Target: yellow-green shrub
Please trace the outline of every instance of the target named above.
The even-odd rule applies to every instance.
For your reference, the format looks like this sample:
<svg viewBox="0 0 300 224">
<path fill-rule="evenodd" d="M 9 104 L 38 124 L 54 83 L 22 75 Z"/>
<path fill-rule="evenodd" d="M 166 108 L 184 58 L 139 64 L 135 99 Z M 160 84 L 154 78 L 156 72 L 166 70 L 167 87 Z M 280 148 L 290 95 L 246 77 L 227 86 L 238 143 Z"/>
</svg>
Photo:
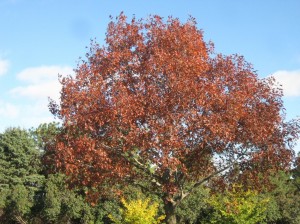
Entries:
<svg viewBox="0 0 300 224">
<path fill-rule="evenodd" d="M 110 214 L 109 217 L 110 219 L 117 224 L 159 224 L 165 217 L 166 216 L 161 216 L 157 217 L 158 215 L 158 203 L 154 202 L 155 203 L 150 203 L 150 199 L 146 198 L 145 200 L 140 199 L 134 200 L 132 200 L 128 202 L 124 199 L 121 199 L 122 204 L 124 208 L 120 210 L 121 216 L 120 218 L 114 217 Z"/>
<path fill-rule="evenodd" d="M 259 197 L 258 192 L 251 190 L 244 191 L 241 186 L 234 186 L 232 190 L 227 190 L 222 194 L 217 194 L 212 196 L 207 202 L 214 208 L 215 212 L 211 221 L 211 223 L 241 224 L 255 224 L 263 221 L 266 217 L 266 206 L 269 200 L 265 199 Z"/>
</svg>

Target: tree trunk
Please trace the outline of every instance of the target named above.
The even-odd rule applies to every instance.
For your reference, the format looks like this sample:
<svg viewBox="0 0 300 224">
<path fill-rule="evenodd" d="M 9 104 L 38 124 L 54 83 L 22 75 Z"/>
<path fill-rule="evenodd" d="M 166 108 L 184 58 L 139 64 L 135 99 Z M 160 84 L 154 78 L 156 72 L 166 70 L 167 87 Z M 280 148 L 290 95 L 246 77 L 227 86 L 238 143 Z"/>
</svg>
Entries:
<svg viewBox="0 0 300 224">
<path fill-rule="evenodd" d="M 175 204 L 170 201 L 165 201 L 164 208 L 166 217 L 165 220 L 167 224 L 176 224 L 177 222 L 175 212 L 175 208 L 176 208 Z"/>
</svg>

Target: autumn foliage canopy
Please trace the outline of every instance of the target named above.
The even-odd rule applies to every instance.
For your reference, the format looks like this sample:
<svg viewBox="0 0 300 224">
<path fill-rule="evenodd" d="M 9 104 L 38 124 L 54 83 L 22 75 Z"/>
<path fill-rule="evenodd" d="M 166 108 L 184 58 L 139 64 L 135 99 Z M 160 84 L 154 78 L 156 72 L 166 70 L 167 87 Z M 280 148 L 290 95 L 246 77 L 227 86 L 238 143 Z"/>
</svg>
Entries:
<svg viewBox="0 0 300 224">
<path fill-rule="evenodd" d="M 98 188 L 105 184 L 126 182 L 137 183 L 142 180 L 153 184 L 153 188 L 165 193 L 167 201 L 182 198 L 202 183 L 212 180 L 258 180 L 259 174 L 263 175 L 274 170 L 288 168 L 294 153 L 288 146 L 293 144 L 298 132 L 296 121 L 285 123 L 281 90 L 275 87 L 273 78 L 259 79 L 254 69 L 242 56 L 235 55 L 225 56 L 214 52 L 213 44 L 204 42 L 202 31 L 197 28 L 195 20 L 191 18 L 185 23 L 181 23 L 178 19 L 172 18 L 165 20 L 158 16 L 152 16 L 144 20 L 133 19 L 129 22 L 124 14 L 109 22 L 104 47 L 92 42 L 86 61 L 81 62 L 75 71 L 77 75 L 61 78 L 62 89 L 60 103 L 50 102 L 50 111 L 62 121 L 64 130 L 57 138 L 55 147 L 49 149 L 58 169 L 70 175 L 72 184 Z M 186 182 L 195 183 L 184 195 L 183 187 Z"/>
</svg>

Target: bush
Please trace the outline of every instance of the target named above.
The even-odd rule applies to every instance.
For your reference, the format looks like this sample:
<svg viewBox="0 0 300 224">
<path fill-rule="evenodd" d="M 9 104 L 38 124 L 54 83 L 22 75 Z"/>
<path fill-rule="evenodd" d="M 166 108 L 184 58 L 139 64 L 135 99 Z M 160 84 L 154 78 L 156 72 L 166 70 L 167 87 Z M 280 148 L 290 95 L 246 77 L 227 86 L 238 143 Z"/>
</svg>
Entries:
<svg viewBox="0 0 300 224">
<path fill-rule="evenodd" d="M 144 200 L 140 199 L 134 200 L 132 200 L 128 202 L 124 199 L 121 199 L 122 204 L 124 208 L 119 210 L 121 215 L 120 217 L 114 217 L 111 215 L 109 215 L 110 219 L 117 224 L 159 224 L 165 218 L 164 214 L 163 216 L 156 217 L 158 216 L 158 210 L 159 204 L 155 202 L 150 204 L 150 200 L 151 199 L 147 198 Z"/>
<path fill-rule="evenodd" d="M 233 224 L 253 224 L 261 222 L 266 219 L 266 206 L 269 200 L 261 198 L 256 191 L 248 190 L 244 191 L 241 186 L 233 186 L 232 190 L 227 190 L 222 194 L 213 195 L 209 200 L 208 203 L 213 207 L 215 211 L 212 218 L 211 223 L 215 223 L 222 224 L 220 223 Z"/>
</svg>

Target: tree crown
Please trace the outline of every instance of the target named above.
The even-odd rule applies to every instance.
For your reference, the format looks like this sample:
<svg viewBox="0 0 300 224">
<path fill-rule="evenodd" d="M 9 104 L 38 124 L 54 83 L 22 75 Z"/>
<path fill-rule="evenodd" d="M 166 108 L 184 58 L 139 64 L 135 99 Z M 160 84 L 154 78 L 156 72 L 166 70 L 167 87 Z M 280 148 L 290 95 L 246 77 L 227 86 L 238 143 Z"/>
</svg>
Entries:
<svg viewBox="0 0 300 224">
<path fill-rule="evenodd" d="M 136 180 L 142 177 L 163 191 L 172 194 L 179 191 L 186 180 L 194 180 L 196 186 L 214 177 L 226 174 L 228 178 L 236 178 L 246 174 L 251 178 L 255 178 L 258 172 L 288 167 L 293 154 L 286 145 L 294 140 L 298 134 L 297 122 L 284 123 L 284 112 L 281 90 L 274 87 L 274 78 L 259 79 L 252 67 L 242 56 L 234 55 L 227 56 L 213 53 L 213 44 L 207 44 L 203 39 L 203 32 L 197 28 L 195 20 L 191 18 L 185 23 L 181 23 L 178 19 L 170 17 L 166 22 L 160 16 L 152 16 L 145 20 L 133 18 L 129 23 L 123 13 L 109 23 L 106 35 L 106 46 L 101 46 L 93 42 L 87 55 L 87 60 L 82 62 L 75 71 L 77 76 L 63 78 L 60 105 L 50 102 L 50 109 L 54 115 L 62 119 L 64 130 L 58 138 L 54 156 L 58 167 L 73 177 L 73 183 L 93 187 L 99 186 L 103 182 Z"/>
</svg>

